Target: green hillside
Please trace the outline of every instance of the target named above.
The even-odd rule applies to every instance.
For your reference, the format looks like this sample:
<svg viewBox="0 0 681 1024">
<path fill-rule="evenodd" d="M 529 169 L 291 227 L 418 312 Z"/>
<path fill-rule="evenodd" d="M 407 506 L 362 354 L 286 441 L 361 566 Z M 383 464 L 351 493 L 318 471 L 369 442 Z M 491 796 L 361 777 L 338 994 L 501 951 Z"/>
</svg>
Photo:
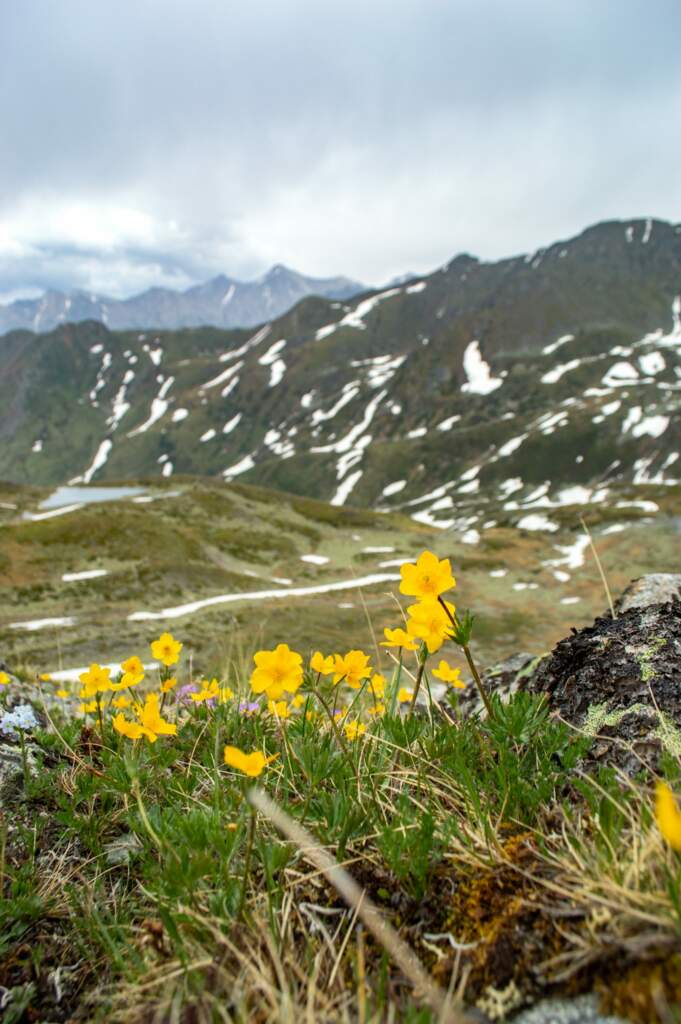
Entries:
<svg viewBox="0 0 681 1024">
<path fill-rule="evenodd" d="M 485 264 L 463 255 L 424 279 L 341 303 L 311 297 L 256 333 L 205 328 L 161 333 L 111 332 L 98 323 L 68 324 L 47 336 L 16 332 L 0 340 L 0 476 L 18 482 L 46 485 L 78 478 L 97 481 L 192 474 L 238 479 L 339 504 L 399 509 L 464 529 L 481 524 L 481 503 L 505 497 L 509 480 L 516 481 L 514 504 L 521 505 L 541 486 L 561 504 L 560 490 L 578 485 L 595 488 L 614 481 L 671 481 L 681 445 L 679 421 L 681 230 L 667 223 L 603 223 L 570 240 L 526 257 Z"/>
<path fill-rule="evenodd" d="M 170 482 L 138 481 L 142 494 L 121 500 L 40 511 L 46 490 L 0 485 L 0 660 L 35 671 L 71 669 L 92 661 L 117 662 L 133 650 L 142 650 L 162 628 L 172 628 L 197 655 L 196 671 L 219 671 L 226 661 L 285 638 L 302 651 L 316 645 L 340 650 L 348 639 L 375 651 L 381 627 L 395 622 L 394 596 L 400 563 L 427 547 L 451 558 L 459 581 L 456 602 L 479 610 L 477 645 L 484 665 L 520 649 L 542 653 L 565 633 L 566 616 L 575 625 L 585 624 L 606 607 L 606 597 L 579 520 L 584 510 L 578 503 L 552 511 L 558 530 L 517 529 L 514 514 L 496 508 L 497 525 L 482 532 L 478 543 L 464 542 L 454 530 L 436 530 L 402 516 L 334 506 L 246 485 L 180 477 Z M 614 592 L 621 590 L 632 577 L 676 564 L 681 488 L 647 485 L 617 491 L 609 502 L 594 504 L 585 514 Z M 378 650 L 376 660 L 389 666 L 389 656 Z"/>
</svg>

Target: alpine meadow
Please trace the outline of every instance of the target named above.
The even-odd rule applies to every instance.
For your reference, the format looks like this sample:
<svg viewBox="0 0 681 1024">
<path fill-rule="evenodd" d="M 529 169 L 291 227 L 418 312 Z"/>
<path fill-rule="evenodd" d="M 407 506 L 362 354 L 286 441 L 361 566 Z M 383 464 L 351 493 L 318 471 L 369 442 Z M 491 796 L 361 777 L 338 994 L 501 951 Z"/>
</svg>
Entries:
<svg viewBox="0 0 681 1024">
<path fill-rule="evenodd" d="M 500 3 L 253 1 L 253 5 L 122 0 L 114 6 L 32 0 L 0 10 L 0 116 L 5 140 L 0 180 L 0 1024 L 681 1024 L 681 179 L 678 174 L 681 15 L 674 4 Z"/>
</svg>

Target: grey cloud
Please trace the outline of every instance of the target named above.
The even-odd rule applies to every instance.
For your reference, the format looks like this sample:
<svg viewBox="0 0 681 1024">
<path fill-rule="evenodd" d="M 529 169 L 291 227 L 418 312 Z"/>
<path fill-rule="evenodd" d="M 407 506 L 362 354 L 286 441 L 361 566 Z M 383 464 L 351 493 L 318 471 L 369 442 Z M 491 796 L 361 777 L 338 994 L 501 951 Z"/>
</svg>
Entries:
<svg viewBox="0 0 681 1024">
<path fill-rule="evenodd" d="M 249 277 L 278 259 L 313 274 L 343 273 L 377 282 L 405 269 L 426 270 L 463 248 L 489 258 L 535 247 L 605 217 L 652 214 L 676 220 L 681 213 L 680 67 L 681 7 L 675 0 L 553 0 L 477 0 L 345 0 L 253 0 L 248 4 L 217 0 L 123 0 L 111 5 L 77 0 L 27 0 L 0 6 L 0 120 L 4 135 L 0 164 L 0 292 L 26 285 L 110 283 L 110 291 L 135 291 L 140 283 L 186 283 L 221 271 Z M 41 234 L 47 211 L 80 203 L 96 218 L 121 208 L 143 212 L 151 222 L 141 235 L 97 246 L 65 228 L 63 238 Z M 4 232 L 23 243 L 19 252 L 1 244 Z"/>
</svg>

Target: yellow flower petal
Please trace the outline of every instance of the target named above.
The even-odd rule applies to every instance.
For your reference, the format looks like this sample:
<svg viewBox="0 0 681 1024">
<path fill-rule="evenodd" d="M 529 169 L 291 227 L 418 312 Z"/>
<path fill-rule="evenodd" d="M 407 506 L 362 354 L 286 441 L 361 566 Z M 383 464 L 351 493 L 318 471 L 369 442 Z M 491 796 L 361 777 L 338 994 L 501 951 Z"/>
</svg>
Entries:
<svg viewBox="0 0 681 1024">
<path fill-rule="evenodd" d="M 441 660 L 437 669 L 432 669 L 432 675 L 437 678 L 456 688 L 465 688 L 465 684 L 460 677 L 460 669 L 451 667 L 445 660 Z"/>
<path fill-rule="evenodd" d="M 439 560 L 436 555 L 428 551 L 424 551 L 419 557 L 415 565 L 410 563 L 402 565 L 400 570 L 401 576 L 400 592 L 408 596 L 413 596 L 423 599 L 436 599 L 439 595 L 456 586 L 456 582 L 451 571 L 451 565 L 449 559 Z"/>
<path fill-rule="evenodd" d="M 259 776 L 267 765 L 278 757 L 278 754 L 267 757 L 258 751 L 247 754 L 235 747 L 227 745 L 224 749 L 224 763 L 251 777 L 255 777 Z"/>
<path fill-rule="evenodd" d="M 163 632 L 158 640 L 152 642 L 150 646 L 151 648 L 152 657 L 167 667 L 177 664 L 183 644 L 175 640 L 169 632 Z"/>
<path fill-rule="evenodd" d="M 343 727 L 346 737 L 349 741 L 354 741 L 366 732 L 366 725 L 356 721 L 345 723 Z"/>
<path fill-rule="evenodd" d="M 655 815 L 659 830 L 667 842 L 677 851 L 681 852 L 681 814 L 671 789 L 666 783 L 658 781 L 656 788 L 656 802 Z"/>
<path fill-rule="evenodd" d="M 291 650 L 287 644 L 281 643 L 273 650 L 264 650 L 257 652 L 254 656 L 255 668 L 251 677 L 251 688 L 256 693 L 266 692 L 267 696 L 270 700 L 278 700 L 285 692 L 293 694 L 299 688 L 303 680 L 302 656 Z"/>
<path fill-rule="evenodd" d="M 417 650 L 419 645 L 404 629 L 400 628 L 392 629 L 384 628 L 385 641 L 381 641 L 381 646 L 388 648 L 396 647 L 411 651 Z"/>
<path fill-rule="evenodd" d="M 334 664 L 335 664 L 333 655 L 323 656 L 321 652 L 317 651 L 312 656 L 310 663 L 310 667 L 313 671 L 323 675 L 330 675 L 334 670 Z"/>
<path fill-rule="evenodd" d="M 347 652 L 344 656 L 336 654 L 335 659 L 333 680 L 334 684 L 344 682 L 353 689 L 358 689 L 363 679 L 370 678 L 372 671 L 369 663 L 369 655 L 358 649 Z"/>
</svg>

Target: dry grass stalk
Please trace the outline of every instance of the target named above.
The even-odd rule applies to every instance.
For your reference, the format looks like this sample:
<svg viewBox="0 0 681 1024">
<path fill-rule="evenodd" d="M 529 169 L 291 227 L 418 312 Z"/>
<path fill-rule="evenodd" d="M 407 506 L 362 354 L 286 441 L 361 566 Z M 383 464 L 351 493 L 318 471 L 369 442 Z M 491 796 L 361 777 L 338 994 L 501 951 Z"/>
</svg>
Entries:
<svg viewBox="0 0 681 1024">
<path fill-rule="evenodd" d="M 311 835 L 280 808 L 262 790 L 254 789 L 248 793 L 249 801 L 291 841 L 295 843 L 308 860 L 321 872 L 339 893 L 378 942 L 388 953 L 411 983 L 416 993 L 437 1013 L 442 1024 L 474 1024 L 474 1017 L 452 1005 L 447 996 L 428 974 L 411 948 L 406 944 L 356 882 L 315 840 Z"/>
</svg>

